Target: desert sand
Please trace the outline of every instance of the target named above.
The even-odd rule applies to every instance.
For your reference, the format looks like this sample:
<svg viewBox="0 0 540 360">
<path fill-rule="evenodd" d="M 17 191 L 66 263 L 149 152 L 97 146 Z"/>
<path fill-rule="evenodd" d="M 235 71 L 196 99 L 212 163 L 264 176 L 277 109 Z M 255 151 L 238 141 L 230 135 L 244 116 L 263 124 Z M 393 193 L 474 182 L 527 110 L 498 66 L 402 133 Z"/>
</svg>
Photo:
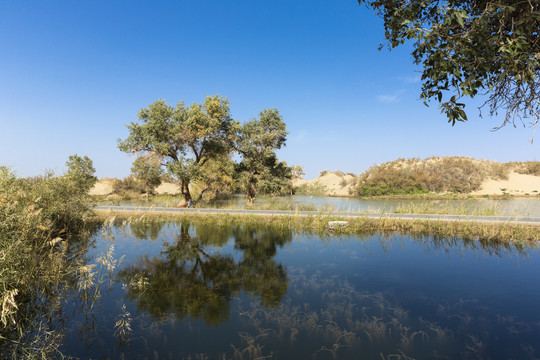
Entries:
<svg viewBox="0 0 540 360">
<path fill-rule="evenodd" d="M 172 183 L 164 182 L 155 189 L 155 193 L 159 195 L 169 194 L 170 195 L 176 195 L 180 193 L 180 186 L 177 185 Z"/>
<path fill-rule="evenodd" d="M 313 185 L 318 184 L 325 186 L 327 189 L 327 195 L 332 196 L 351 196 L 352 192 L 351 180 L 355 179 L 353 176 L 348 174 L 340 175 L 339 172 L 326 172 L 325 174 L 315 179 L 310 180 L 298 179 L 293 180 L 293 186 L 297 187 L 303 184 Z"/>
<path fill-rule="evenodd" d="M 94 184 L 94 185 L 92 189 L 90 189 L 89 194 L 92 195 L 108 195 L 112 193 L 113 191 L 113 184 L 115 179 L 108 178 L 104 178 L 99 180 Z"/>
<path fill-rule="evenodd" d="M 89 192 L 90 195 L 99 195 L 103 196 L 105 195 L 109 195 L 113 193 L 113 184 L 115 179 L 108 178 L 104 178 L 98 180 L 93 187 Z M 156 188 L 155 192 L 160 195 L 166 194 L 175 195 L 180 193 L 180 187 L 176 184 L 165 182 L 160 185 L 160 186 Z"/>
<path fill-rule="evenodd" d="M 532 195 L 540 193 L 540 177 L 538 176 L 522 174 L 511 172 L 507 180 L 489 180 L 484 182 L 481 186 L 480 190 L 471 193 L 471 195 L 501 195 L 505 193 L 513 195 L 524 195 L 528 194 Z"/>
</svg>

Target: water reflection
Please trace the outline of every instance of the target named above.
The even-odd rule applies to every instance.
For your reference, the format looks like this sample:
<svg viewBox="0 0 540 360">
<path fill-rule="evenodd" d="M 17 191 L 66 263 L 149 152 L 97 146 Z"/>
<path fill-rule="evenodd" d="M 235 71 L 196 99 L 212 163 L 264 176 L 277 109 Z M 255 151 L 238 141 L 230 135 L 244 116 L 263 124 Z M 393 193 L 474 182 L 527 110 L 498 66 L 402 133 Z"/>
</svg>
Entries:
<svg viewBox="0 0 540 360">
<path fill-rule="evenodd" d="M 422 358 L 537 358 L 540 351 L 540 317 L 536 311 L 540 295 L 537 284 L 540 268 L 536 244 L 486 241 L 453 237 L 411 236 L 406 234 L 371 231 L 364 234 L 321 238 L 320 234 L 296 233 L 276 226 L 234 225 L 218 226 L 206 223 L 142 221 L 115 227 L 103 227 L 96 237 L 73 243 L 50 265 L 50 271 L 65 272 L 55 284 L 45 277 L 41 293 L 26 293 L 29 300 L 20 311 L 32 325 L 24 337 L 9 336 L 26 343 L 15 350 L 20 354 L 41 344 L 46 357 L 54 357 L 59 353 L 82 358 L 220 358 L 227 359 L 274 358 L 349 359 L 364 358 L 396 359 Z M 0 339 L 0 358 L 12 358 L 12 348 L 7 349 L 5 340 Z M 124 327 L 116 325 L 121 320 L 125 322 Z M 127 257 L 119 266 L 123 253 Z"/>
<path fill-rule="evenodd" d="M 158 237 L 160 232 L 165 224 L 164 222 L 156 221 L 147 222 L 141 221 L 134 221 L 130 223 L 130 229 L 131 233 L 136 239 L 141 240 L 148 240 L 155 241 Z"/>
<path fill-rule="evenodd" d="M 72 236 L 69 240 L 58 240 L 50 244 L 50 248 L 43 247 L 38 244 L 29 244 L 29 250 L 19 255 L 18 268 L 7 268 L 0 259 L 0 271 L 4 277 L 9 272 L 19 274 L 27 280 L 19 284 L 18 288 L 0 303 L 0 359 L 11 359 L 56 358 L 59 354 L 59 348 L 62 344 L 65 327 L 65 315 L 64 301 L 74 299 L 77 293 L 77 287 L 79 280 L 77 274 L 80 268 L 88 265 L 89 258 L 86 256 L 88 249 L 94 245 L 94 240 L 90 237 L 100 229 L 96 227 L 89 226 L 76 237 Z M 0 286 L 10 285 L 1 282 Z M 30 276 L 25 276 L 27 272 Z"/>
<path fill-rule="evenodd" d="M 290 230 L 265 229 L 242 226 L 216 228 L 205 226 L 191 228 L 189 223 L 183 222 L 174 242 L 164 242 L 162 255 L 151 257 L 147 256 L 139 257 L 134 264 L 119 272 L 118 278 L 127 284 L 127 299 L 135 301 L 139 310 L 147 312 L 157 319 L 162 320 L 170 313 L 174 314 L 179 321 L 187 317 L 204 319 L 207 324 L 216 326 L 230 318 L 230 306 L 231 298 L 243 291 L 252 296 L 260 298 L 260 303 L 266 307 L 277 307 L 286 292 L 288 283 L 286 269 L 274 260 L 278 248 L 292 240 L 292 234 Z M 214 251 L 211 247 L 225 245 L 232 236 L 235 242 L 234 248 L 241 252 L 241 259 Z M 189 229 L 194 229 L 194 235 Z"/>
</svg>

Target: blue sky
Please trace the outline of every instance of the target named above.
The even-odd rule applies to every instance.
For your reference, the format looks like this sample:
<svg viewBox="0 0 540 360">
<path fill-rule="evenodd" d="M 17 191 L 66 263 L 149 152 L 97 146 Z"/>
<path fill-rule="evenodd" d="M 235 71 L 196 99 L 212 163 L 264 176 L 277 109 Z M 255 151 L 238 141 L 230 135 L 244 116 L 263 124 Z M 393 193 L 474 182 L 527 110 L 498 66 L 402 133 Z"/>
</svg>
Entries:
<svg viewBox="0 0 540 360">
<path fill-rule="evenodd" d="M 206 95 L 218 94 L 229 98 L 233 117 L 240 121 L 249 120 L 264 108 L 278 107 L 289 129 L 287 146 L 279 152 L 279 159 L 304 166 L 307 178 L 315 178 L 322 169 L 359 173 L 372 165 L 402 157 L 461 155 L 500 161 L 540 160 L 539 140 L 530 145 L 531 128 L 507 127 L 495 132 L 491 131 L 502 119 L 480 118 L 473 102 L 468 109 L 469 121 L 451 127 L 434 103 L 429 109 L 419 101 L 420 86 L 418 69 L 412 64 L 409 47 L 378 51 L 377 46 L 385 40 L 382 22 L 371 10 L 359 6 L 355 0 L 193 1 L 0 1 L 0 164 L 8 165 L 20 176 L 38 175 L 48 168 L 62 173 L 69 154 L 88 155 L 94 162 L 98 177 L 123 177 L 129 174 L 133 158 L 118 150 L 116 140 L 128 136 L 125 125 L 134 120 L 140 109 L 161 98 L 172 104 L 182 100 L 189 104 L 203 101 Z"/>
</svg>

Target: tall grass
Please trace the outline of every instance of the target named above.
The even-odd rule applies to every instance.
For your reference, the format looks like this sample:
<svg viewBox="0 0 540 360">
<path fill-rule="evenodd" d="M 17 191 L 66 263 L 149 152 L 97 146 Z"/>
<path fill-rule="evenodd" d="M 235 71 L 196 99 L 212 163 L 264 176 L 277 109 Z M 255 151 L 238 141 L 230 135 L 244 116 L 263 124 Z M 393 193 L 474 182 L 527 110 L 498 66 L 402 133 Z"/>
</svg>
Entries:
<svg viewBox="0 0 540 360">
<path fill-rule="evenodd" d="M 85 228 L 85 223 L 92 215 L 88 205 L 87 189 L 76 179 L 67 176 L 55 177 L 51 172 L 36 178 L 19 179 L 6 167 L 0 167 L 0 342 L 0 358 L 46 358 L 58 356 L 57 352 L 61 335 L 53 325 L 60 306 L 59 296 L 69 284 L 73 284 L 77 267 L 76 256 L 71 251 L 71 245 L 75 237 L 83 235 Z"/>
</svg>

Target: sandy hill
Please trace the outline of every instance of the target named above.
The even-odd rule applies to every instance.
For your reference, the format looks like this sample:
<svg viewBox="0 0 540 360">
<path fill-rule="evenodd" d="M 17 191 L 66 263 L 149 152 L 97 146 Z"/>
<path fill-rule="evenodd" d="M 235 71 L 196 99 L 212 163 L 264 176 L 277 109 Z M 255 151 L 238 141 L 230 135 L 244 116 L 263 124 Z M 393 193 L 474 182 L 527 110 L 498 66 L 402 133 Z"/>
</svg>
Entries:
<svg viewBox="0 0 540 360">
<path fill-rule="evenodd" d="M 521 174 L 514 172 L 510 172 L 507 180 L 487 180 L 482 183 L 479 190 L 474 191 L 470 194 L 475 196 L 482 195 L 502 195 L 506 194 L 515 195 L 538 195 L 540 192 L 540 176 L 538 176 L 527 174 Z"/>
<path fill-rule="evenodd" d="M 113 193 L 114 185 L 113 185 L 116 179 L 112 178 L 102 178 L 97 181 L 89 192 L 90 195 L 108 195 Z"/>
<path fill-rule="evenodd" d="M 114 183 L 118 179 L 110 178 L 102 178 L 97 181 L 89 192 L 90 195 L 99 195 L 103 196 L 112 194 L 114 190 Z M 180 187 L 177 185 L 172 183 L 164 182 L 159 186 L 155 189 L 155 193 L 159 195 L 166 194 L 175 195 L 180 193 Z"/>
<path fill-rule="evenodd" d="M 415 158 L 407 159 L 399 159 L 373 166 L 359 176 L 356 190 L 360 196 L 400 195 L 434 193 L 456 193 L 478 195 L 504 194 L 521 195 L 533 195 L 540 191 L 540 162 L 535 161 L 504 163 L 459 156 L 451 156 L 447 157 L 432 157 L 424 159 Z"/>
<path fill-rule="evenodd" d="M 356 177 L 351 174 L 345 174 L 340 171 L 331 172 L 329 171 L 322 171 L 319 177 L 311 180 L 299 179 L 293 180 L 293 186 L 300 189 L 300 193 L 308 195 L 320 195 L 316 193 L 310 193 L 310 190 L 319 190 L 330 196 L 351 196 Z M 304 192 L 301 190 L 303 189 L 307 190 Z"/>
</svg>

